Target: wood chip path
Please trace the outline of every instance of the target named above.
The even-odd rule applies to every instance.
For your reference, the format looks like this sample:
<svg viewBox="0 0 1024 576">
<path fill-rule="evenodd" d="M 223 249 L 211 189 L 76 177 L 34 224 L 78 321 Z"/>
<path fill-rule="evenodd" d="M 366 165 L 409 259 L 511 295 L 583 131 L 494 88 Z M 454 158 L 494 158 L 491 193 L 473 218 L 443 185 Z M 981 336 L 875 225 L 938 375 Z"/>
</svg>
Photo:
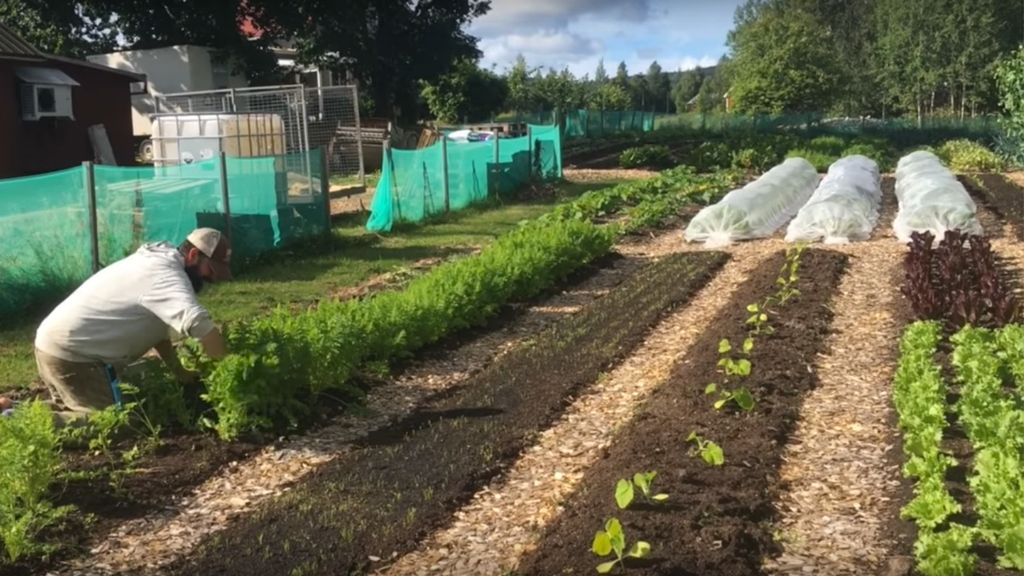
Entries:
<svg viewBox="0 0 1024 576">
<path fill-rule="evenodd" d="M 453 524 L 429 537 L 416 552 L 401 557 L 393 564 L 382 566 L 376 573 L 390 576 L 439 574 L 462 575 L 498 575 L 513 569 L 519 558 L 536 543 L 546 525 L 560 513 L 560 503 L 570 495 L 587 470 L 610 444 L 615 430 L 627 423 L 649 394 L 667 378 L 672 367 L 689 349 L 751 271 L 774 251 L 775 247 L 752 245 L 740 258 L 732 259 L 692 301 L 662 320 L 628 359 L 602 379 L 593 391 L 576 400 L 559 421 L 540 435 L 537 444 L 527 451 L 503 476 L 475 494 L 471 502 L 456 513 Z M 681 233 L 672 234 L 673 251 L 685 251 Z"/>
<path fill-rule="evenodd" d="M 785 450 L 780 475 L 788 489 L 775 504 L 778 514 L 776 528 L 784 553 L 764 563 L 766 574 L 816 574 L 840 576 L 876 573 L 893 555 L 893 543 L 886 540 L 885 527 L 900 485 L 900 472 L 887 454 L 895 449 L 896 432 L 891 426 L 890 386 L 898 357 L 898 339 L 902 328 L 895 310 L 901 297 L 896 279 L 906 249 L 892 236 L 891 225 L 896 206 L 891 190 L 886 190 L 886 200 L 875 234 L 869 241 L 828 247 L 851 255 L 850 265 L 831 304 L 835 319 L 825 348 L 829 351 L 818 358 L 815 369 L 820 385 L 806 396 L 798 425 Z"/>
<path fill-rule="evenodd" d="M 456 386 L 549 324 L 578 311 L 587 303 L 602 296 L 652 258 L 665 254 L 677 243 L 669 232 L 616 246 L 622 258 L 569 289 L 528 307 L 519 317 L 452 350 L 443 350 L 411 366 L 384 385 L 374 388 L 368 396 L 364 410 L 335 417 L 331 425 L 305 435 L 281 440 L 243 461 L 233 463 L 194 490 L 189 496 L 154 514 L 124 523 L 91 549 L 88 555 L 70 562 L 59 570 L 61 575 L 90 576 L 129 573 L 158 573 L 161 567 L 190 552 L 201 539 L 223 529 L 231 519 L 248 512 L 265 499 L 281 494 L 297 481 L 326 463 L 349 452 L 353 442 L 407 414 L 431 395 Z"/>
</svg>

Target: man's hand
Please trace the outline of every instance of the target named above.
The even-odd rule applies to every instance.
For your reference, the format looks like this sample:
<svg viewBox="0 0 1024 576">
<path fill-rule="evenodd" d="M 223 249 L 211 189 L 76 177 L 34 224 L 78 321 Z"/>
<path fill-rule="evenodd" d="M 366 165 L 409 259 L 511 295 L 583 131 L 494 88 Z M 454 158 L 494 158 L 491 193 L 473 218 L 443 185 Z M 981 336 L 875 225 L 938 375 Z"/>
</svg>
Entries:
<svg viewBox="0 0 1024 576">
<path fill-rule="evenodd" d="M 0 397 L 0 412 L 9 409 L 13 407 L 13 402 L 8 398 L 4 397 Z"/>
<path fill-rule="evenodd" d="M 184 386 L 198 386 L 201 382 L 202 376 L 200 372 L 183 369 L 176 374 L 178 382 Z"/>
<path fill-rule="evenodd" d="M 227 354 L 227 346 L 218 328 L 213 328 L 207 335 L 199 340 L 206 354 L 212 359 L 217 360 L 224 358 Z"/>
</svg>

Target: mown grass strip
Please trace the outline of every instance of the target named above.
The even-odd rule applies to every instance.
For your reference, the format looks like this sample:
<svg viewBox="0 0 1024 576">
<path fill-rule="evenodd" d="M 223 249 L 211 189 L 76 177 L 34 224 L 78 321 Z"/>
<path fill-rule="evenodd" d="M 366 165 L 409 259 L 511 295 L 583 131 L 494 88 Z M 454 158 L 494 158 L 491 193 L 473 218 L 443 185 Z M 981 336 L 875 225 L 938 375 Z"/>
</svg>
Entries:
<svg viewBox="0 0 1024 576">
<path fill-rule="evenodd" d="M 903 450 L 908 459 L 903 468 L 904 477 L 916 478 L 914 497 L 901 511 L 902 517 L 914 520 L 919 530 L 914 549 L 918 570 L 926 576 L 933 576 L 970 572 L 976 561 L 975 555 L 969 550 L 973 540 L 969 527 L 956 523 L 947 523 L 949 517 L 961 511 L 961 506 L 952 496 L 945 483 L 947 471 L 956 465 L 956 461 L 942 450 L 941 443 L 947 425 L 947 390 L 936 355 L 942 336 L 942 325 L 935 321 L 920 321 L 910 325 L 904 333 L 900 345 L 901 356 L 894 380 L 893 400 L 899 419 L 899 426 L 903 434 Z"/>
<path fill-rule="evenodd" d="M 597 381 L 601 373 L 639 344 L 647 330 L 669 309 L 689 299 L 727 259 L 720 253 L 673 255 L 645 268 L 609 294 L 539 335 L 533 344 L 510 352 L 449 396 L 427 404 L 402 423 L 371 436 L 356 454 L 333 463 L 311 480 L 259 512 L 245 518 L 214 539 L 205 543 L 193 557 L 176 568 L 177 573 L 205 572 L 227 574 L 279 573 L 327 574 L 352 573 L 365 568 L 369 555 L 384 558 L 411 550 L 424 532 L 446 521 L 453 510 L 529 445 L 532 436 L 549 425 L 565 408 L 569 399 Z"/>
</svg>

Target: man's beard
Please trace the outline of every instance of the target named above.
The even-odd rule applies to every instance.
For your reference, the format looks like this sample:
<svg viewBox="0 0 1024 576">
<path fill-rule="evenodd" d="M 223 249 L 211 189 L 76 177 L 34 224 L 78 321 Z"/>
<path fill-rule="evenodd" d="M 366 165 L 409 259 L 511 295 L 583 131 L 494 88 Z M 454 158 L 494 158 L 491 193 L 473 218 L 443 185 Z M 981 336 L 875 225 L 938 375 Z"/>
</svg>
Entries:
<svg viewBox="0 0 1024 576">
<path fill-rule="evenodd" d="M 196 294 L 200 292 L 204 285 L 205 281 L 201 276 L 199 271 L 198 266 L 186 266 L 185 271 L 189 279 Z"/>
</svg>

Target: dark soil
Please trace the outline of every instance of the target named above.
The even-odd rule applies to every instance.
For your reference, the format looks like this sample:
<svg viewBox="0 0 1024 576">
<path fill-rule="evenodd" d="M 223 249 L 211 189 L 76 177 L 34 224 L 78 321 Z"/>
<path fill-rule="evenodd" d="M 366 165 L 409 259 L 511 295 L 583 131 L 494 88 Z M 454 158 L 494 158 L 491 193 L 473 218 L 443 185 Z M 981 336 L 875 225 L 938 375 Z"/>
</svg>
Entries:
<svg viewBox="0 0 1024 576">
<path fill-rule="evenodd" d="M 228 527 L 223 533 L 203 543 L 193 556 L 168 569 L 171 574 L 354 574 L 367 570 L 369 556 L 385 558 L 411 551 L 428 532 L 450 521 L 452 512 L 504 468 L 533 441 L 535 434 L 550 425 L 577 396 L 641 342 L 648 329 L 669 309 L 688 300 L 723 264 L 727 256 L 718 252 L 670 256 L 641 270 L 608 295 L 540 334 L 532 345 L 512 351 L 456 389 L 425 404 L 406 419 L 367 438 L 358 451 L 323 468 L 286 495 Z"/>
<path fill-rule="evenodd" d="M 987 190 L 978 186 L 970 177 L 961 175 L 958 179 L 979 207 L 976 216 L 983 230 L 985 236 L 991 239 L 998 239 L 1003 237 L 1003 224 L 1006 219 L 1001 208 Z"/>
<path fill-rule="evenodd" d="M 60 483 L 53 488 L 55 505 L 73 504 L 78 509 L 64 524 L 44 534 L 44 540 L 61 543 L 59 552 L 46 561 L 35 559 L 8 566 L 0 566 L 0 576 L 23 576 L 27 574 L 43 574 L 53 563 L 73 556 L 80 550 L 100 540 L 121 523 L 147 515 L 172 505 L 227 464 L 246 457 L 258 449 L 260 445 L 244 442 L 224 443 L 208 435 L 195 434 L 165 438 L 159 448 L 137 461 L 134 472 L 126 476 L 116 489 L 111 485 L 108 475 L 102 473 L 110 468 L 104 457 L 81 450 L 66 449 L 63 456 L 69 473 L 98 472 L 91 478 Z"/>
<path fill-rule="evenodd" d="M 1024 241 L 1024 189 L 999 174 L 978 174 L 978 178 L 991 201 L 992 208 L 1013 224 L 1018 240 Z"/>
<path fill-rule="evenodd" d="M 753 372 L 743 382 L 758 402 L 752 413 L 716 412 L 712 406 L 714 398 L 704 395 L 705 384 L 721 380 L 717 370 L 719 340 L 727 338 L 735 345 L 746 337 L 746 306 L 775 292 L 777 274 L 784 260 L 781 252 L 757 269 L 710 326 L 691 353 L 676 366 L 668 380 L 651 395 L 632 422 L 616 434 L 615 443 L 587 473 L 577 491 L 563 505 L 564 511 L 545 532 L 538 549 L 525 558 L 518 573 L 525 575 L 593 574 L 600 559 L 590 551 L 594 535 L 611 516 L 621 519 L 628 542 L 644 539 L 653 547 L 650 557 L 642 561 L 627 561 L 628 573 L 638 575 L 760 575 L 763 558 L 779 551 L 772 537 L 773 504 L 780 489 L 778 474 L 783 448 L 796 422 L 804 394 L 818 385 L 812 366 L 822 349 L 833 317 L 828 306 L 846 265 L 847 256 L 834 252 L 813 249 L 804 254 L 801 268 L 800 295 L 787 303 L 773 317 L 774 334 L 758 336 L 752 356 Z M 643 470 L 658 472 L 654 488 L 670 495 L 669 504 L 660 508 L 642 507 L 619 510 L 613 497 L 617 481 Z M 725 465 L 712 468 L 692 453 L 686 437 L 693 431 L 723 446 Z"/>
</svg>

